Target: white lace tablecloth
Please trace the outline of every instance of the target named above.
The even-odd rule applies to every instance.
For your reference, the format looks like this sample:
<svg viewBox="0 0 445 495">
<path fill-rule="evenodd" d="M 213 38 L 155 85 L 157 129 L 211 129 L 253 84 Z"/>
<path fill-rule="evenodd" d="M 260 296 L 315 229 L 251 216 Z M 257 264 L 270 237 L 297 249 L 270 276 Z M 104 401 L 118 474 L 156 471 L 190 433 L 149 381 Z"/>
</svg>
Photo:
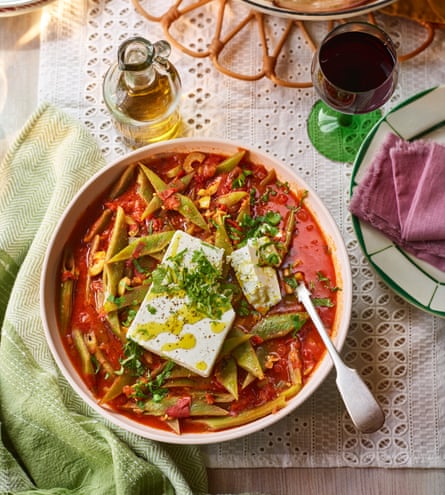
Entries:
<svg viewBox="0 0 445 495">
<path fill-rule="evenodd" d="M 185 135 L 224 137 L 256 146 L 289 165 L 315 188 L 336 220 L 345 239 L 352 267 L 354 288 L 352 323 L 343 354 L 346 361 L 358 370 L 371 385 L 387 416 L 386 424 L 379 432 L 367 435 L 357 434 L 336 391 L 334 372 L 304 405 L 274 426 L 239 440 L 203 447 L 206 462 L 209 467 L 231 468 L 272 466 L 279 467 L 445 467 L 445 321 L 415 309 L 391 291 L 372 270 L 362 254 L 353 232 L 348 207 L 348 192 L 352 165 L 329 162 L 313 149 L 306 134 L 306 119 L 316 96 L 313 89 L 294 89 L 277 86 L 267 79 L 251 82 L 240 81 L 219 73 L 208 58 L 194 58 L 174 49 L 171 58 L 182 76 L 183 88 L 182 111 Z M 113 128 L 102 98 L 102 79 L 109 65 L 114 63 L 118 45 L 129 36 L 140 35 L 154 41 L 163 37 L 161 26 L 149 22 L 138 14 L 130 0 L 59 0 L 44 9 L 42 23 L 39 100 L 52 102 L 84 123 L 97 139 L 107 161 L 111 162 L 128 151 Z M 422 90 L 445 82 L 445 31 L 438 31 L 432 45 L 417 57 L 402 64 L 399 84 L 393 97 L 385 109 Z M 213 35 L 215 2 L 211 2 L 177 27 L 177 34 L 183 41 L 194 40 L 195 47 L 203 46 Z M 298 80 L 310 81 L 309 65 L 311 52 L 304 37 L 297 31 L 280 59 L 280 65 L 297 74 Z M 261 50 L 252 27 L 239 35 L 238 48 L 225 56 L 233 59 L 233 64 L 246 73 L 255 73 Z M 425 35 L 415 24 L 379 14 L 378 19 L 403 48 L 420 40 Z M 283 31 L 283 19 L 269 17 L 266 22 L 273 38 Z M 234 0 L 225 15 L 233 19 L 245 5 Z M 327 28 L 325 23 L 310 26 L 316 35 Z M 164 0 L 157 3 L 163 11 L 171 0 Z"/>
</svg>

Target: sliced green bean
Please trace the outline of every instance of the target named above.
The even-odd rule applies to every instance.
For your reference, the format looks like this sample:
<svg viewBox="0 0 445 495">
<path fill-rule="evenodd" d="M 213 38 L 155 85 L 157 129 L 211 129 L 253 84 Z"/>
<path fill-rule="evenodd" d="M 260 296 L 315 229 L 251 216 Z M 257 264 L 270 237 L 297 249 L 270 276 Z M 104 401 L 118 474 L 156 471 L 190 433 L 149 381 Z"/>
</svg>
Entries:
<svg viewBox="0 0 445 495">
<path fill-rule="evenodd" d="M 139 170 L 137 176 L 138 191 L 139 195 L 143 198 L 148 205 L 152 199 L 154 194 L 154 189 L 151 184 L 146 175 L 142 170 Z"/>
<path fill-rule="evenodd" d="M 187 196 L 178 193 L 180 204 L 178 211 L 189 221 L 207 232 L 209 230 L 209 226 L 205 220 L 192 200 L 192 199 Z"/>
<path fill-rule="evenodd" d="M 123 373 L 122 375 L 116 376 L 112 384 L 105 394 L 98 403 L 106 403 L 114 399 L 123 393 L 124 387 L 132 382 L 133 378 L 130 373 Z"/>
<path fill-rule="evenodd" d="M 306 312 L 291 312 L 290 313 L 276 314 L 270 315 L 265 317 L 256 324 L 251 330 L 251 334 L 259 337 L 264 341 L 284 336 L 292 332 L 298 332 L 309 318 Z"/>
<path fill-rule="evenodd" d="M 88 258 L 87 264 L 88 262 L 87 278 L 85 288 L 85 297 L 86 301 L 90 301 L 92 290 L 91 280 L 92 278 L 91 269 L 94 265 L 95 254 L 99 251 L 100 239 L 100 235 L 96 234 L 93 239 L 89 247 Z M 103 271 L 103 266 L 102 269 Z"/>
<path fill-rule="evenodd" d="M 87 345 L 85 341 L 83 332 L 79 329 L 76 328 L 72 330 L 72 336 L 75 347 L 78 353 L 81 360 L 81 367 L 83 375 L 94 375 L 94 370 L 89 351 Z"/>
<path fill-rule="evenodd" d="M 226 194 L 219 196 L 217 200 L 217 203 L 223 205 L 227 207 L 231 207 L 237 204 L 249 195 L 246 191 L 233 191 Z"/>
<path fill-rule="evenodd" d="M 190 416 L 225 416 L 229 414 L 228 411 L 218 406 L 213 404 L 209 404 L 206 400 L 193 400 L 191 404 Z"/>
<path fill-rule="evenodd" d="M 110 242 L 106 255 L 106 261 L 110 259 L 117 253 L 123 249 L 128 243 L 128 236 L 124 210 L 120 207 L 118 207 Z M 110 296 L 115 297 L 118 295 L 118 291 L 119 283 L 123 276 L 125 266 L 124 261 L 110 264 L 105 263 L 103 271 L 104 295 L 104 299 L 103 304 L 109 300 Z M 121 330 L 119 317 L 117 311 L 111 311 L 106 314 L 106 318 L 114 334 L 123 341 L 125 338 Z"/>
<path fill-rule="evenodd" d="M 157 194 L 154 194 L 143 213 L 141 219 L 143 220 L 154 214 L 158 210 L 162 207 L 163 202 L 159 194 L 171 187 L 176 192 L 180 192 L 184 190 L 189 184 L 194 175 L 193 173 L 185 175 L 178 180 L 172 182 L 168 184 L 164 182 L 163 186 L 162 181 L 154 172 L 150 171 L 152 175 L 151 175 L 158 185 L 159 191 Z M 165 189 L 161 188 L 165 185 Z M 158 177 L 155 180 L 154 176 Z"/>
<path fill-rule="evenodd" d="M 200 391 L 191 393 L 193 399 L 203 401 L 207 401 L 211 400 L 212 403 L 228 404 L 234 401 L 234 396 L 230 393 L 217 393 L 199 392 Z"/>
<path fill-rule="evenodd" d="M 232 353 L 238 365 L 239 366 L 256 377 L 260 380 L 264 378 L 264 373 L 260 363 L 253 347 L 250 341 L 247 341 L 242 344 L 236 347 Z"/>
<path fill-rule="evenodd" d="M 223 343 L 221 350 L 218 357 L 224 357 L 228 355 L 237 347 L 243 343 L 249 340 L 252 336 L 251 334 L 245 333 L 241 330 L 235 327 L 230 330 L 230 331 Z"/>
<path fill-rule="evenodd" d="M 219 211 L 214 216 L 216 230 L 215 231 L 215 243 L 214 241 L 215 246 L 224 249 L 224 251 L 226 256 L 230 255 L 233 251 L 233 246 L 231 242 L 230 238 L 225 227 L 224 216 L 223 212 Z"/>
<path fill-rule="evenodd" d="M 174 231 L 167 231 L 163 232 L 155 233 L 138 239 L 133 241 L 107 261 L 107 264 L 128 260 L 137 252 L 137 257 L 149 255 L 162 251 L 167 248 L 174 234 Z"/>
<path fill-rule="evenodd" d="M 257 379 L 253 374 L 249 373 L 247 373 L 241 387 L 243 390 Z"/>
<path fill-rule="evenodd" d="M 297 394 L 301 387 L 295 386 L 291 386 L 290 388 L 283 392 L 275 399 L 271 401 L 252 409 L 244 411 L 235 416 L 230 416 L 218 418 L 212 418 L 194 419 L 192 422 L 206 425 L 210 430 L 220 430 L 243 425 L 261 418 L 269 414 L 272 414 L 286 406 L 287 400 Z"/>
<path fill-rule="evenodd" d="M 279 251 L 281 260 L 283 262 L 285 257 L 288 253 L 291 245 L 294 233 L 295 226 L 296 220 L 295 214 L 295 210 L 291 209 L 286 220 L 285 229 L 285 238 L 283 243 L 276 244 Z"/>
<path fill-rule="evenodd" d="M 171 419 L 165 419 L 164 421 L 177 435 L 181 434 L 181 424 L 178 418 L 173 418 Z"/>
<path fill-rule="evenodd" d="M 237 364 L 233 358 L 229 358 L 229 359 L 221 361 L 218 365 L 215 373 L 218 381 L 227 391 L 231 393 L 236 400 L 238 399 L 238 375 Z"/>
<path fill-rule="evenodd" d="M 102 233 L 109 225 L 113 215 L 113 211 L 107 207 L 102 213 L 99 217 L 94 223 L 89 230 L 87 234 L 84 238 L 84 242 L 89 242 L 97 235 Z"/>
<path fill-rule="evenodd" d="M 194 420 L 198 423 L 205 424 L 210 430 L 221 430 L 226 428 L 230 428 L 243 425 L 263 417 L 276 411 L 283 408 L 286 404 L 286 399 L 280 395 L 278 398 L 270 402 L 268 402 L 256 408 L 244 411 L 235 416 L 230 416 L 219 418 L 210 418 Z"/>
<path fill-rule="evenodd" d="M 168 189 L 168 184 L 164 181 L 155 172 L 145 165 L 141 163 L 141 165 L 140 163 L 141 168 L 147 177 L 154 189 L 158 194 Z"/>
<path fill-rule="evenodd" d="M 245 216 L 250 217 L 251 215 L 250 198 L 245 198 L 241 204 L 240 207 L 238 214 L 236 219 L 239 224 Z"/>
<path fill-rule="evenodd" d="M 93 330 L 84 335 L 85 342 L 87 346 L 89 353 L 95 357 L 97 361 L 107 374 L 114 375 L 114 370 L 111 365 L 105 357 L 101 349 L 98 344 L 96 336 Z"/>
<path fill-rule="evenodd" d="M 111 259 L 127 245 L 128 241 L 127 229 L 124 210 L 119 206 L 116 213 L 116 217 L 110 242 L 106 254 L 106 261 Z M 123 275 L 124 265 L 122 262 L 108 264 L 107 262 L 104 267 L 104 283 L 106 299 L 111 295 L 116 296 L 119 282 Z"/>
<path fill-rule="evenodd" d="M 176 179 L 178 175 L 182 172 L 183 168 L 180 164 L 177 164 L 177 165 L 171 168 L 165 172 L 165 176 L 169 179 Z"/>
<path fill-rule="evenodd" d="M 148 290 L 149 286 L 147 285 L 141 285 L 136 287 L 127 289 L 127 291 L 122 296 L 116 297 L 110 297 L 104 302 L 103 306 L 103 310 L 108 313 L 122 309 L 131 306 L 137 306 L 141 304 Z"/>
<path fill-rule="evenodd" d="M 136 166 L 135 162 L 127 167 L 113 187 L 109 195 L 110 199 L 115 199 L 128 189 L 129 184 L 130 184 L 134 177 L 134 173 Z"/>
<path fill-rule="evenodd" d="M 194 373 L 188 369 L 183 367 L 179 365 L 175 365 L 171 371 L 170 372 L 169 378 L 171 379 L 182 378 L 201 378 L 200 376 Z"/>
<path fill-rule="evenodd" d="M 172 378 L 166 381 L 163 386 L 166 388 L 186 387 L 190 389 L 195 389 L 193 388 L 202 389 L 206 389 L 210 384 L 208 380 L 202 382 L 196 377 L 182 377 Z"/>
<path fill-rule="evenodd" d="M 167 397 L 158 402 L 151 400 L 146 401 L 143 406 L 143 409 L 146 414 L 157 416 L 161 416 L 168 415 L 168 410 L 175 407 L 180 397 Z M 226 410 L 216 405 L 210 404 L 204 400 L 202 401 L 192 401 L 190 405 L 190 416 L 225 416 L 229 414 Z"/>
<path fill-rule="evenodd" d="M 107 260 L 109 259 L 122 249 L 128 242 L 127 226 L 126 224 L 125 213 L 122 207 L 118 206 L 116 213 L 116 217 L 111 238 L 107 252 Z"/>
<path fill-rule="evenodd" d="M 126 339 L 121 329 L 119 316 L 117 311 L 111 311 L 107 313 L 106 312 L 105 317 L 112 331 L 122 342 L 123 343 L 125 343 Z"/>
<path fill-rule="evenodd" d="M 152 198 L 148 204 L 141 217 L 142 220 L 144 220 L 150 216 L 152 216 L 156 211 L 160 209 L 162 205 L 162 201 L 160 197 L 156 194 L 152 197 Z"/>
<path fill-rule="evenodd" d="M 66 248 L 64 251 L 62 265 L 62 277 L 60 297 L 59 317 L 60 321 L 60 329 L 62 334 L 64 335 L 68 328 L 72 313 L 73 303 L 73 297 L 75 281 L 77 277 L 76 275 L 75 262 L 73 254 L 71 250 Z"/>
<path fill-rule="evenodd" d="M 239 164 L 246 153 L 246 150 L 242 150 L 227 158 L 217 165 L 216 170 L 217 174 L 228 173 L 230 172 Z"/>
<path fill-rule="evenodd" d="M 182 191 L 189 185 L 195 175 L 193 171 L 193 173 L 185 175 L 178 180 L 180 181 L 176 181 L 173 183 L 176 187 L 176 190 L 180 192 Z"/>
<path fill-rule="evenodd" d="M 276 172 L 275 169 L 270 169 L 267 173 L 267 175 L 261 180 L 260 185 L 259 183 L 260 188 L 264 188 L 268 185 L 272 184 L 272 183 L 276 182 L 277 178 Z"/>
</svg>

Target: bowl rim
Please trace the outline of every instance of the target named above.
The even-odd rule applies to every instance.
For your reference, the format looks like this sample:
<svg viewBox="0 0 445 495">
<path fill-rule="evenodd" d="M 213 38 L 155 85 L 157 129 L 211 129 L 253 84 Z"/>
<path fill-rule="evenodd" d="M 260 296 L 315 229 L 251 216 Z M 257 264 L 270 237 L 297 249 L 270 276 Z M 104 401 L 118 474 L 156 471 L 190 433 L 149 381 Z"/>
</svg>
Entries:
<svg viewBox="0 0 445 495">
<path fill-rule="evenodd" d="M 86 200 L 90 198 L 89 203 L 108 188 L 119 175 L 120 171 L 133 162 L 149 156 L 162 153 L 198 150 L 228 155 L 244 148 L 249 154 L 249 159 L 255 163 L 261 163 L 267 168 L 275 168 L 279 178 L 287 180 L 293 189 L 303 189 L 308 191 L 306 203 L 321 229 L 332 251 L 337 279 L 341 285 L 339 307 L 333 327 L 333 339 L 336 349 L 341 350 L 349 328 L 352 305 L 352 277 L 349 258 L 343 238 L 335 221 L 314 189 L 289 166 L 267 153 L 253 146 L 234 140 L 204 137 L 184 137 L 148 145 L 133 151 L 126 155 L 115 160 L 98 171 L 82 186 L 69 203 L 58 221 L 46 250 L 40 283 L 40 310 L 46 339 L 52 355 L 62 374 L 80 398 L 105 419 L 125 430 L 149 439 L 174 444 L 211 444 L 236 439 L 258 431 L 275 423 L 295 410 L 308 399 L 323 382 L 333 367 L 333 363 L 326 352 L 309 379 L 300 392 L 286 402 L 286 406 L 276 412 L 241 426 L 214 432 L 178 434 L 139 423 L 111 409 L 99 404 L 89 391 L 75 369 L 65 351 L 57 324 L 56 313 L 55 289 L 62 250 L 63 241 L 73 228 L 72 220 L 78 220 L 86 207 Z M 97 182 L 103 182 L 98 189 Z M 79 205 L 83 206 L 79 212 Z"/>
</svg>

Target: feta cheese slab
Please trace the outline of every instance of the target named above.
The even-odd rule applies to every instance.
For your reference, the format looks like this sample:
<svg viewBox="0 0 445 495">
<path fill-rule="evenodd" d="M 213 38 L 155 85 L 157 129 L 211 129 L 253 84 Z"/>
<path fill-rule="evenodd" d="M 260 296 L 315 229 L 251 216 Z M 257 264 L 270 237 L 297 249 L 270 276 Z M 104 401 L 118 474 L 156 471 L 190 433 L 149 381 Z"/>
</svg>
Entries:
<svg viewBox="0 0 445 495">
<path fill-rule="evenodd" d="M 213 319 L 202 314 L 191 302 L 185 291 L 179 293 L 155 292 L 150 287 L 140 308 L 127 333 L 127 337 L 153 353 L 163 356 L 204 377 L 209 376 L 224 340 L 233 323 L 235 317 L 235 313 L 230 303 L 221 309 L 222 313 L 219 318 Z M 200 250 L 214 267 L 221 271 L 224 259 L 224 250 L 204 242 L 182 231 L 176 231 L 162 260 L 162 264 L 174 267 L 171 258 L 183 252 L 182 265 L 192 271 L 194 266 L 193 253 Z"/>
<path fill-rule="evenodd" d="M 263 237 L 248 240 L 245 246 L 232 252 L 231 257 L 231 263 L 243 292 L 248 302 L 258 311 L 264 314 L 273 306 L 281 301 L 281 293 L 276 270 L 270 266 L 259 266 L 259 249 L 266 244 L 270 242 L 269 239 Z"/>
</svg>

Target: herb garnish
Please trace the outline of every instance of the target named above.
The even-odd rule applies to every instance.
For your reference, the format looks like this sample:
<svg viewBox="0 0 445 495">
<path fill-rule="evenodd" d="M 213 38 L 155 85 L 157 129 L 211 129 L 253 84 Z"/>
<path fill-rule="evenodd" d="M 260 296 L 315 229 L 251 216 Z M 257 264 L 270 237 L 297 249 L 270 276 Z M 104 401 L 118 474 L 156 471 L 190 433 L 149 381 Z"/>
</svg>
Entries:
<svg viewBox="0 0 445 495">
<path fill-rule="evenodd" d="M 337 286 L 332 286 L 332 281 L 321 272 L 319 270 L 317 273 L 317 277 L 318 281 L 323 283 L 324 286 L 332 292 L 336 292 L 337 291 L 341 289 Z"/>
<path fill-rule="evenodd" d="M 329 297 L 323 298 L 311 297 L 312 301 L 316 307 L 332 307 L 335 305 Z M 295 277 L 284 277 L 284 281 L 291 289 L 296 290 L 298 286 L 298 282 Z M 323 276 L 321 272 L 317 272 L 317 276 L 319 281 L 324 282 L 330 282 L 328 278 Z M 337 287 L 331 288 L 329 284 L 328 288 L 333 291 L 340 290 Z M 312 290 L 313 283 L 310 284 Z"/>
<path fill-rule="evenodd" d="M 155 402 L 160 402 L 168 393 L 168 388 L 163 387 L 165 380 L 169 377 L 174 366 L 174 361 L 168 361 L 162 371 L 153 377 L 141 376 L 131 387 L 132 391 L 129 397 L 138 401 L 138 405 L 142 410 L 144 407 L 144 400 L 151 399 Z"/>
<path fill-rule="evenodd" d="M 127 340 L 123 347 L 125 358 L 120 359 L 121 369 L 115 372 L 115 374 L 119 375 L 123 374 L 126 369 L 135 376 L 139 376 L 143 374 L 145 370 L 145 368 L 141 360 L 144 349 L 132 340 Z"/>
<path fill-rule="evenodd" d="M 334 305 L 331 299 L 329 298 L 313 298 L 312 300 L 315 306 L 320 307 L 333 307 Z"/>
<path fill-rule="evenodd" d="M 279 225 L 282 219 L 282 217 L 280 213 L 272 211 L 268 211 L 265 215 L 261 216 L 253 217 L 249 215 L 243 215 L 240 221 L 240 225 L 243 231 L 244 239 L 240 246 L 247 241 L 247 239 L 265 236 L 273 237 L 279 234 Z"/>
<path fill-rule="evenodd" d="M 233 180 L 232 184 L 232 188 L 240 188 L 244 186 L 246 182 L 246 178 L 254 172 L 251 171 L 246 169 L 242 169 L 241 173 L 237 178 Z"/>
<path fill-rule="evenodd" d="M 191 266 L 185 266 L 183 260 L 186 250 L 184 250 L 175 255 L 168 258 L 167 262 L 158 265 L 152 274 L 153 283 L 152 288 L 152 293 L 165 293 L 172 294 L 185 292 L 190 301 L 190 305 L 201 313 L 213 319 L 220 319 L 224 311 L 227 310 L 230 304 L 229 298 L 230 292 L 229 288 L 223 285 L 223 277 L 221 271 L 210 262 L 204 253 L 202 249 L 193 251 L 191 262 Z"/>
<path fill-rule="evenodd" d="M 127 313 L 127 315 L 126 319 L 122 321 L 122 325 L 125 327 L 129 327 L 136 316 L 137 314 L 137 310 L 133 309 L 129 309 Z"/>
<path fill-rule="evenodd" d="M 237 314 L 240 316 L 246 316 L 250 315 L 251 311 L 248 302 L 244 299 L 242 299 L 239 304 L 237 308 Z"/>
</svg>

